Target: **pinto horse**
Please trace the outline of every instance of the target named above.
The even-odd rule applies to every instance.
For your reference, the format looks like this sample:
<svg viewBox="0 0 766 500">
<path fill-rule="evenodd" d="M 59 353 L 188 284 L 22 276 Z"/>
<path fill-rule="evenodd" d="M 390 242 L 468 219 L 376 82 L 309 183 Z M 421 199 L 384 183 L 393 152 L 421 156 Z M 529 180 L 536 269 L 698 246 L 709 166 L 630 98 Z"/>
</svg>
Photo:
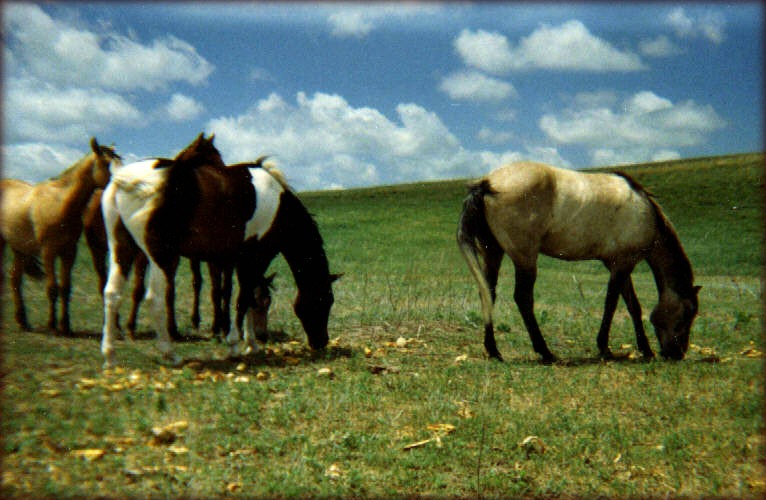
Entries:
<svg viewBox="0 0 766 500">
<path fill-rule="evenodd" d="M 692 269 L 674 228 L 650 193 L 626 174 L 582 173 L 529 162 L 522 162 L 498 168 L 471 186 L 462 211 L 457 233 L 458 245 L 479 286 L 485 330 L 484 345 L 490 357 L 503 360 L 495 342 L 492 315 L 499 269 L 504 253 L 509 255 L 515 266 L 515 300 L 535 350 L 548 363 L 557 360 L 545 343 L 533 311 L 533 291 L 537 273 L 537 259 L 539 253 L 564 260 L 601 260 L 610 272 L 604 311 L 596 342 L 602 358 L 612 358 L 607 336 L 620 294 L 626 304 L 636 332 L 638 348 L 647 359 L 654 356 L 643 327 L 641 308 L 632 283 L 631 273 L 637 264 L 645 258 L 653 273 L 659 295 L 659 302 L 650 317 L 660 344 L 662 357 L 682 360 L 688 348 L 690 329 L 698 310 L 698 286 L 694 286 Z"/>
<path fill-rule="evenodd" d="M 0 179 L 0 256 L 8 243 L 14 253 L 14 262 L 11 269 L 11 283 L 15 304 L 15 318 L 20 328 L 26 331 L 30 329 L 27 319 L 22 290 L 22 278 L 24 273 L 42 276 L 36 261 L 41 256 L 44 274 L 48 278 L 46 287 L 49 304 L 48 330 L 70 335 L 69 303 L 71 292 L 71 272 L 76 257 L 78 241 L 82 232 L 82 214 L 94 190 L 107 184 L 109 179 L 111 161 L 121 165 L 121 160 L 112 147 L 102 146 L 92 137 L 90 144 L 92 151 L 56 177 L 34 185 L 15 179 Z M 56 309 L 58 298 L 61 298 L 61 317 L 57 324 Z M 56 275 L 56 259 L 60 259 L 61 264 L 58 283 Z"/>
<path fill-rule="evenodd" d="M 83 214 L 83 225 L 87 244 L 91 254 L 93 265 L 99 279 L 99 290 L 102 295 L 107 279 L 107 263 L 108 245 L 101 207 L 101 200 L 103 189 L 97 189 L 93 194 Z M 220 338 L 229 333 L 230 324 L 229 314 L 232 285 L 232 272 L 223 272 L 211 263 L 208 264 L 211 280 L 211 296 L 213 304 L 213 333 Z M 132 305 L 127 324 L 128 338 L 134 338 L 136 331 L 138 312 L 146 290 L 145 279 L 148 262 L 146 255 L 140 252 L 135 255 L 132 300 Z M 267 334 L 268 312 L 271 301 L 271 290 L 273 286 L 274 275 L 257 279 L 254 303 L 257 311 L 255 328 L 258 335 Z M 198 329 L 200 324 L 200 304 L 199 299 L 202 283 L 202 279 L 199 260 L 189 260 L 192 274 L 193 300 L 191 319 L 193 328 Z M 174 311 L 170 309 L 168 317 L 168 327 L 171 338 L 177 341 L 182 339 L 176 324 Z"/>
<path fill-rule="evenodd" d="M 278 253 L 284 256 L 294 276 L 298 289 L 294 309 L 308 336 L 310 346 L 315 349 L 324 348 L 328 341 L 327 324 L 334 299 L 331 284 L 337 277 L 330 274 L 321 236 L 313 219 L 295 195 L 258 163 L 226 166 L 213 144 L 213 137 L 206 138 L 201 134 L 173 160 L 163 159 L 148 160 L 127 165 L 115 172 L 101 200 L 110 254 L 109 274 L 104 293 L 105 320 L 101 347 L 106 367 L 114 364 L 114 338 L 117 327 L 116 316 L 125 279 L 124 272 L 137 245 L 149 258 L 149 288 L 146 299 L 152 299 L 159 349 L 163 357 L 177 363 L 179 359 L 174 355 L 165 318 L 174 301 L 174 275 L 180 256 L 212 262 L 224 269 L 236 267 L 240 289 L 235 326 L 227 337 L 232 357 L 240 354 L 239 341 L 243 323 L 245 340 L 253 350 L 259 348 L 255 342 L 253 302 L 256 278 L 261 276 Z M 164 305 L 155 298 L 165 297 Z"/>
</svg>

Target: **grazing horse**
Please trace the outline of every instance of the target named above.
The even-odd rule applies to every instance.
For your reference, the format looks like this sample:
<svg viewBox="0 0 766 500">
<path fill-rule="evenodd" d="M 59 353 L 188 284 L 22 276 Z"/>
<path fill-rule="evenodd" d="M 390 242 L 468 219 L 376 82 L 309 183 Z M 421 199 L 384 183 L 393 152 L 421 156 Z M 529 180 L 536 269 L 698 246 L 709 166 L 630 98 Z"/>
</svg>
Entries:
<svg viewBox="0 0 766 500">
<path fill-rule="evenodd" d="M 71 274 L 83 225 L 82 214 L 94 190 L 107 184 L 110 174 L 110 163 L 121 164 L 121 160 L 112 147 L 100 146 L 93 137 L 90 142 L 92 151 L 56 177 L 34 185 L 14 179 L 0 180 L 0 256 L 7 243 L 14 252 L 14 261 L 11 271 L 11 281 L 16 309 L 15 318 L 19 326 L 25 331 L 30 329 L 26 315 L 22 291 L 22 277 L 25 272 L 34 271 L 36 258 L 41 257 L 44 272 L 47 279 L 46 289 L 49 302 L 48 330 L 70 335 L 69 303 L 71 292 Z M 61 320 L 56 322 L 56 304 L 61 297 Z M 60 259 L 61 265 L 58 283 L 56 275 L 56 259 Z"/>
<path fill-rule="evenodd" d="M 224 270 L 236 267 L 240 289 L 235 326 L 227 337 L 232 356 L 238 356 L 240 335 L 244 321 L 245 341 L 256 350 L 254 328 L 256 309 L 253 304 L 255 284 L 277 254 L 282 253 L 293 273 L 298 289 L 294 308 L 314 349 L 324 348 L 328 341 L 327 325 L 333 297 L 331 284 L 337 277 L 330 275 L 321 237 L 311 216 L 295 195 L 258 163 L 226 166 L 213 144 L 213 137 L 206 138 L 201 134 L 173 160 L 163 159 L 148 160 L 128 165 L 115 172 L 101 199 L 110 253 L 109 275 L 104 294 L 105 319 L 102 346 L 106 366 L 113 366 L 116 317 L 127 268 L 136 245 L 147 254 L 150 263 L 148 299 L 152 299 L 160 350 L 164 358 L 179 362 L 173 352 L 165 318 L 174 301 L 174 275 L 180 256 L 212 262 Z M 165 296 L 164 305 L 156 299 Z"/>
<path fill-rule="evenodd" d="M 643 327 L 641 308 L 632 283 L 631 274 L 636 264 L 645 259 L 653 272 L 659 295 L 659 302 L 650 317 L 661 347 L 661 356 L 681 360 L 688 349 L 690 328 L 698 310 L 698 286 L 694 286 L 692 269 L 675 230 L 651 195 L 627 174 L 582 173 L 537 163 L 522 162 L 498 168 L 471 186 L 462 211 L 457 233 L 458 244 L 479 286 L 485 330 L 484 345 L 490 357 L 503 360 L 495 342 L 492 313 L 499 270 L 504 252 L 509 255 L 515 266 L 515 300 L 536 352 L 548 363 L 556 360 L 544 341 L 533 311 L 533 290 L 537 272 L 537 259 L 539 253 L 564 260 L 601 260 L 610 272 L 603 317 L 597 339 L 600 356 L 612 358 L 608 343 L 609 330 L 619 296 L 623 297 L 635 328 L 638 348 L 647 359 L 654 356 Z"/>
</svg>

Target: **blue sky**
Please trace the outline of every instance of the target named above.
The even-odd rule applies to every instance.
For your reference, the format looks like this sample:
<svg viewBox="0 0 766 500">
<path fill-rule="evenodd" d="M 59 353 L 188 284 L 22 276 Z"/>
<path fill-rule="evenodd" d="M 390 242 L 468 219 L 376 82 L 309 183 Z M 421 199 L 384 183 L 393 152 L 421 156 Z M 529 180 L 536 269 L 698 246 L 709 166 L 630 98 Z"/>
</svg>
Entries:
<svg viewBox="0 0 766 500">
<path fill-rule="evenodd" d="M 4 2 L 3 7 L 3 175 L 36 182 L 52 176 L 86 153 L 90 136 L 114 145 L 127 160 L 174 155 L 200 132 L 216 133 L 216 144 L 229 164 L 270 154 L 298 190 L 337 188 L 478 176 L 505 162 L 529 159 L 575 168 L 763 150 L 762 8 L 759 3 L 442 3 L 126 3 L 122 2 L 34 4 Z"/>
</svg>

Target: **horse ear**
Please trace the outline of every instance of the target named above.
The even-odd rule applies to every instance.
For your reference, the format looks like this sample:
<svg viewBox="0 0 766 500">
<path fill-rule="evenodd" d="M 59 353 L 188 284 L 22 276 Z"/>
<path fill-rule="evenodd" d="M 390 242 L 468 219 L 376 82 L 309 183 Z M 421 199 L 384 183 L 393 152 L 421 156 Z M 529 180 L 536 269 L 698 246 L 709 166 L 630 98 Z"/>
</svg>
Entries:
<svg viewBox="0 0 766 500">
<path fill-rule="evenodd" d="M 341 278 L 344 274 L 343 273 L 339 273 L 337 274 L 330 274 L 329 277 L 330 279 L 330 283 L 333 283 Z"/>
<path fill-rule="evenodd" d="M 97 154 L 99 153 L 99 149 L 100 147 L 95 137 L 92 137 L 90 141 L 90 146 L 93 152 Z"/>
<path fill-rule="evenodd" d="M 215 133 L 213 133 L 208 137 L 207 141 L 211 144 L 213 143 L 215 137 Z"/>
</svg>

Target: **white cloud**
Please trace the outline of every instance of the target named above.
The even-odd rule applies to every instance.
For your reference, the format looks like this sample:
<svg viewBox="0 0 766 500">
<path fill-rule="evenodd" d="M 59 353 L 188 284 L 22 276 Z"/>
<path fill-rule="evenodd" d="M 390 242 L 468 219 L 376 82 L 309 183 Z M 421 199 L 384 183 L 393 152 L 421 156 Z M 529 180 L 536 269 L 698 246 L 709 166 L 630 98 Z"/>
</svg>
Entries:
<svg viewBox="0 0 766 500">
<path fill-rule="evenodd" d="M 146 45 L 125 36 L 114 33 L 98 33 L 77 27 L 65 21 L 53 19 L 36 5 L 11 3 L 5 8 L 4 28 L 16 67 L 23 67 L 28 74 L 50 83 L 124 90 L 136 89 L 153 90 L 164 88 L 171 82 L 181 81 L 196 85 L 203 83 L 213 70 L 213 65 L 203 58 L 191 44 L 172 36 L 157 39 Z"/>
<path fill-rule="evenodd" d="M 679 38 L 691 38 L 702 37 L 710 41 L 715 44 L 719 44 L 723 42 L 725 38 L 725 32 L 726 22 L 723 15 L 712 11 L 708 11 L 702 14 L 694 16 L 689 15 L 683 7 L 677 7 L 668 13 L 665 20 L 666 24 L 671 27 Z"/>
<path fill-rule="evenodd" d="M 713 132 L 725 126 L 724 121 L 710 105 L 698 105 L 692 100 L 674 103 L 649 91 L 641 91 L 625 99 L 621 105 L 611 106 L 600 105 L 588 106 L 578 105 L 576 98 L 574 106 L 563 110 L 560 114 L 546 114 L 540 118 L 539 127 L 552 139 L 561 144 L 574 144 L 590 147 L 592 159 L 600 164 L 625 163 L 616 159 L 622 158 L 629 162 L 646 161 L 661 156 L 677 155 L 676 148 L 693 146 L 701 143 Z"/>
<path fill-rule="evenodd" d="M 360 38 L 369 34 L 373 28 L 373 23 L 367 18 L 361 10 L 345 10 L 331 14 L 327 19 L 331 27 L 331 35 L 338 37 L 356 37 Z"/>
<path fill-rule="evenodd" d="M 454 178 L 481 174 L 498 164 L 499 159 L 519 154 L 466 150 L 437 115 L 416 104 L 404 103 L 396 106 L 396 119 L 390 119 L 377 110 L 366 107 L 353 107 L 341 96 L 319 93 L 309 96 L 300 91 L 293 102 L 288 102 L 276 93 L 253 104 L 243 115 L 213 119 L 204 128 L 216 134 L 216 143 L 228 162 L 250 161 L 264 154 L 273 155 L 298 189 L 312 188 L 347 187 L 385 183 L 396 183 L 427 179 Z"/>
<path fill-rule="evenodd" d="M 98 89 L 81 89 L 75 88 L 61 89 L 49 84 L 44 84 L 32 79 L 12 78 L 6 81 L 6 91 L 4 113 L 6 141 L 48 141 L 52 139 L 59 142 L 80 141 L 88 138 L 91 134 L 104 132 L 118 125 L 128 125 L 141 126 L 143 114 L 120 95 Z"/>
<path fill-rule="evenodd" d="M 455 49 L 465 64 L 491 73 L 505 73 L 514 68 L 512 48 L 504 35 L 498 33 L 481 30 L 475 32 L 464 28 L 454 42 Z"/>
<path fill-rule="evenodd" d="M 610 71 L 636 71 L 646 69 L 639 56 L 631 52 L 618 49 L 606 41 L 592 34 L 581 21 L 572 20 L 557 26 L 543 25 L 521 40 L 514 47 L 503 34 L 481 30 L 474 32 L 465 28 L 454 42 L 455 49 L 466 65 L 492 73 L 501 74 L 514 70 L 525 70 L 534 69 L 605 72 Z"/>
<path fill-rule="evenodd" d="M 397 3 L 396 5 L 388 5 L 384 4 L 371 4 L 360 7 L 345 6 L 334 10 L 328 15 L 327 20 L 332 35 L 339 38 L 363 38 L 367 36 L 383 22 L 389 19 L 405 19 L 409 21 L 420 18 L 421 19 L 441 10 L 438 5 Z"/>
<path fill-rule="evenodd" d="M 656 38 L 643 40 L 639 44 L 639 48 L 642 54 L 648 57 L 653 57 L 657 58 L 666 57 L 682 54 L 683 50 L 679 47 L 666 36 L 665 35 L 661 35 Z"/>
<path fill-rule="evenodd" d="M 453 99 L 461 100 L 482 101 L 500 101 L 517 95 L 513 85 L 509 83 L 495 78 L 489 77 L 477 71 L 466 71 L 464 72 L 455 73 L 444 78 L 440 85 L 440 89 Z"/>
<path fill-rule="evenodd" d="M 514 136 L 513 132 L 495 130 L 488 127 L 482 127 L 477 134 L 477 139 L 483 143 L 497 145 L 508 143 Z"/>
<path fill-rule="evenodd" d="M 58 174 L 90 151 L 87 141 L 82 141 L 82 148 L 78 149 L 60 144 L 56 145 L 39 143 L 31 143 L 8 145 L 3 145 L 2 150 L 3 177 L 21 179 L 29 182 L 36 183 Z"/>
<path fill-rule="evenodd" d="M 179 93 L 174 93 L 165 107 L 165 111 L 172 122 L 173 121 L 184 121 L 196 118 L 204 112 L 204 106 L 192 98 Z"/>
</svg>

